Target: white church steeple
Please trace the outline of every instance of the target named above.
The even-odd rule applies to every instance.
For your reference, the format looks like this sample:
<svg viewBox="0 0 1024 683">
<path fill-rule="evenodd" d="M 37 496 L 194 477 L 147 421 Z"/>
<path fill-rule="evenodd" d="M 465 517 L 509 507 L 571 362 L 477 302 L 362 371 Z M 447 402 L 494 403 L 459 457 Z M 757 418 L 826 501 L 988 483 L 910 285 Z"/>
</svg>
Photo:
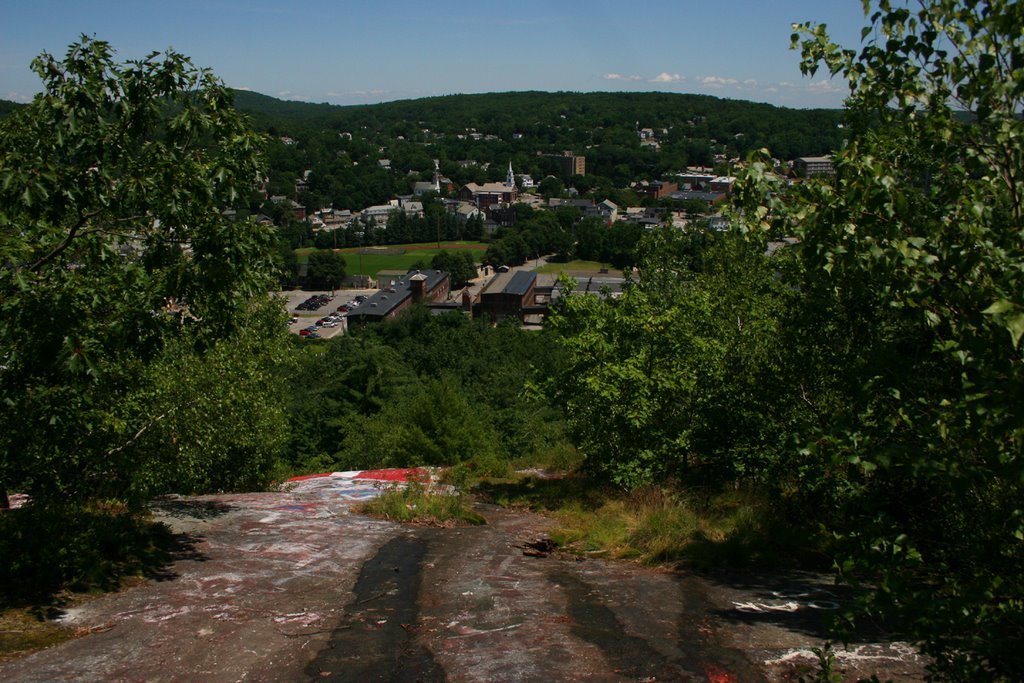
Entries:
<svg viewBox="0 0 1024 683">
<path fill-rule="evenodd" d="M 510 187 L 515 186 L 515 176 L 512 167 L 511 161 L 509 161 L 508 170 L 505 184 Z"/>
</svg>

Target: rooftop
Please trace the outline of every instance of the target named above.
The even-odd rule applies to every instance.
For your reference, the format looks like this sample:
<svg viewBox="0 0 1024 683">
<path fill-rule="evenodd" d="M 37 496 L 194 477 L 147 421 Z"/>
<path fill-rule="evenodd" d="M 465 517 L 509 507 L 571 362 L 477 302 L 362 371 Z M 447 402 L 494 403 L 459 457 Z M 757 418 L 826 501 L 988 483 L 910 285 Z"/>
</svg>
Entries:
<svg viewBox="0 0 1024 683">
<path fill-rule="evenodd" d="M 500 273 L 488 284 L 483 293 L 484 295 L 493 294 L 511 294 L 519 296 L 524 296 L 535 283 L 537 279 L 536 273 L 521 270 L 519 271 L 509 271 L 504 273 Z"/>
<path fill-rule="evenodd" d="M 413 295 L 409 284 L 414 281 L 424 281 L 425 291 L 430 292 L 444 279 L 446 273 L 436 270 L 425 270 L 405 274 L 393 280 L 389 280 L 388 284 L 372 295 L 364 302 L 349 313 L 349 318 L 359 318 L 377 320 L 383 319 Z"/>
</svg>

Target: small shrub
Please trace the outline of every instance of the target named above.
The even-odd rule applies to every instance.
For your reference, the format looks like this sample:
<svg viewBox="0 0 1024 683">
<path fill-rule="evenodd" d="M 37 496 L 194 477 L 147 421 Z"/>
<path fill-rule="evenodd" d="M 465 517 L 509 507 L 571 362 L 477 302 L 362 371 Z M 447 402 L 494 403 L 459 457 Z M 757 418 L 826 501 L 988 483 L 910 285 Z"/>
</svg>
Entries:
<svg viewBox="0 0 1024 683">
<path fill-rule="evenodd" d="M 468 491 L 473 484 L 483 479 L 500 479 L 510 476 L 511 468 L 508 461 L 494 454 L 484 454 L 473 457 L 469 460 L 448 468 L 442 476 L 443 483 L 453 486 L 457 491 L 462 492 Z"/>
<path fill-rule="evenodd" d="M 582 466 L 584 458 L 582 454 L 570 443 L 566 441 L 558 441 L 537 453 L 536 462 L 531 464 L 551 472 L 562 473 L 574 472 Z"/>
</svg>

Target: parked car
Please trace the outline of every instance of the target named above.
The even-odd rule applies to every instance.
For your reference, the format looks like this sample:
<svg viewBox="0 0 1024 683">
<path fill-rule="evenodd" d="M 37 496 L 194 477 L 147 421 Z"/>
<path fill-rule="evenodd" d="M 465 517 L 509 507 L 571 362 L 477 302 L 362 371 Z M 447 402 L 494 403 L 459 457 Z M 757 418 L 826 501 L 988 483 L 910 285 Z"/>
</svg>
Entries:
<svg viewBox="0 0 1024 683">
<path fill-rule="evenodd" d="M 303 329 L 299 331 L 298 335 L 304 337 L 314 334 L 307 329 Z"/>
</svg>

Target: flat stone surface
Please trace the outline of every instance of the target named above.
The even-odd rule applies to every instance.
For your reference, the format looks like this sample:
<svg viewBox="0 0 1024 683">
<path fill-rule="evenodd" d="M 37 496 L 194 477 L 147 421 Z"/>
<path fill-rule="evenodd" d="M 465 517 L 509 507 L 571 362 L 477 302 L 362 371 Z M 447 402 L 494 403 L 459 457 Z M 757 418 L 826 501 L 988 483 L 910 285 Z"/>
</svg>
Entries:
<svg viewBox="0 0 1024 683">
<path fill-rule="evenodd" d="M 767 577 L 710 577 L 651 569 L 631 563 L 581 559 L 527 545 L 546 538 L 551 522 L 540 516 L 480 505 L 489 525 L 455 529 L 405 527 L 352 514 L 349 506 L 377 493 L 374 483 L 333 477 L 296 482 L 283 492 L 162 499 L 154 504 L 156 515 L 185 537 L 180 556 L 161 577 L 120 593 L 104 596 L 67 613 L 65 620 L 89 634 L 0 666 L 0 681 L 428 681 L 475 682 L 576 681 L 710 681 L 714 683 L 794 680 L 813 671 L 813 648 L 825 640 L 820 618 L 845 598 L 822 577 L 800 573 Z M 922 680 L 924 662 L 906 644 L 866 642 L 836 654 L 847 681 L 874 674 L 896 681 Z"/>
</svg>

